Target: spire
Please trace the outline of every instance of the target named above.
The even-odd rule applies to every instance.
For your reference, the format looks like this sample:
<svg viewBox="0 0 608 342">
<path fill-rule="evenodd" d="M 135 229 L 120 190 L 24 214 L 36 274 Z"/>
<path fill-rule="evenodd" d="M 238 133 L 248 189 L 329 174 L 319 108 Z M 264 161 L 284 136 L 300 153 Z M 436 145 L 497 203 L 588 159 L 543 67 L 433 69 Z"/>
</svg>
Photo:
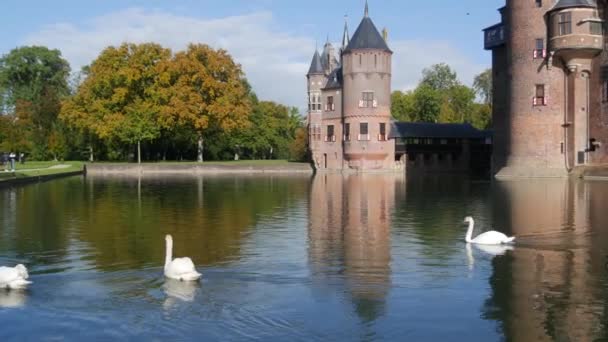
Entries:
<svg viewBox="0 0 608 342">
<path fill-rule="evenodd" d="M 364 17 L 367 17 L 365 18 L 369 17 L 369 10 L 368 1 L 366 0 L 365 6 Z"/>
<path fill-rule="evenodd" d="M 324 70 L 321 62 L 321 58 L 318 52 L 319 51 L 315 49 L 315 53 L 314 53 L 310 68 L 309 67 L 308 75 L 317 74 L 324 74 Z"/>
<path fill-rule="evenodd" d="M 348 17 L 349 16 L 345 15 L 345 19 L 343 36 L 342 41 L 342 50 L 346 49 L 347 45 L 348 46 L 350 39 L 348 29 L 348 23 L 347 21 Z"/>
<path fill-rule="evenodd" d="M 382 34 L 378 31 L 372 20 L 367 16 L 362 19 L 362 20 L 358 27 L 351 38 L 344 52 L 347 53 L 353 50 L 368 49 L 384 50 L 390 52 L 388 45 Z"/>
</svg>

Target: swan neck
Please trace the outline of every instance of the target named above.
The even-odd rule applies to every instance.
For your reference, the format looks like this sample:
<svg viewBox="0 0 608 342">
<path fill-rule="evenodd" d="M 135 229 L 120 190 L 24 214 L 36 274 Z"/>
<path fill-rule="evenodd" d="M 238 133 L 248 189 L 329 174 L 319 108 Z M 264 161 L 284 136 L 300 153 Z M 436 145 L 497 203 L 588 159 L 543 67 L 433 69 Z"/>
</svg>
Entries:
<svg viewBox="0 0 608 342">
<path fill-rule="evenodd" d="M 165 264 L 165 268 L 167 268 L 171 262 L 172 260 L 172 253 L 173 243 L 171 239 L 167 239 L 169 240 L 166 240 L 166 251 Z"/>
<path fill-rule="evenodd" d="M 472 241 L 472 235 L 474 227 L 474 221 L 471 219 L 469 222 L 469 224 L 465 239 L 467 243 Z"/>
</svg>

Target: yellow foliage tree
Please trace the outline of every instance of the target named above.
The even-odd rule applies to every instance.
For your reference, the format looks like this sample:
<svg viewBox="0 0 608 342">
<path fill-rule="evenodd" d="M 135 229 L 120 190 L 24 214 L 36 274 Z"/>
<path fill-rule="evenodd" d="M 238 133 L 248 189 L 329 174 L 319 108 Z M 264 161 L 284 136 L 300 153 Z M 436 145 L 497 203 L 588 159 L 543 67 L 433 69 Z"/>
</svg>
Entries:
<svg viewBox="0 0 608 342">
<path fill-rule="evenodd" d="M 115 140 L 131 144 L 137 144 L 138 150 L 138 162 L 142 161 L 140 145 L 142 141 L 151 140 L 159 135 L 158 116 L 160 110 L 159 101 L 154 90 L 158 80 L 158 65 L 171 59 L 171 51 L 157 44 L 152 43 L 138 44 L 123 43 L 120 47 L 107 47 L 91 65 L 87 77 L 73 97 L 64 102 L 60 117 L 67 124 L 83 131 L 92 133 L 99 138 L 106 141 Z"/>
<path fill-rule="evenodd" d="M 155 90 L 156 95 L 160 101 L 159 123 L 166 129 L 172 129 L 178 127 L 187 127 L 196 133 L 198 160 L 203 162 L 203 143 L 206 131 L 219 131 L 228 132 L 245 127 L 251 108 L 243 72 L 241 68 L 225 50 L 215 50 L 206 45 L 198 44 L 190 44 L 186 51 L 178 52 L 173 59 L 159 63 L 159 81 Z"/>
</svg>

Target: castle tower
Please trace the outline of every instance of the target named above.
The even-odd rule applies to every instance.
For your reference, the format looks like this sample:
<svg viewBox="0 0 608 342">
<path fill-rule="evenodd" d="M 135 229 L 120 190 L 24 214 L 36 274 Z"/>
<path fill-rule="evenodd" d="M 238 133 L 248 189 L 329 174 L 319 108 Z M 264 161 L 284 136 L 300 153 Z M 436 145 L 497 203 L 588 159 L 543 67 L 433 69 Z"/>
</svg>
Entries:
<svg viewBox="0 0 608 342">
<path fill-rule="evenodd" d="M 323 67 L 319 53 L 315 50 L 307 76 L 308 106 L 308 113 L 307 113 L 309 133 L 309 147 L 314 158 L 321 147 L 322 138 L 321 135 L 321 119 L 322 107 L 321 90 L 325 84 L 325 71 Z"/>
<path fill-rule="evenodd" d="M 335 50 L 333 46 L 329 41 L 329 36 L 324 46 L 323 53 L 321 57 L 321 61 L 326 75 L 328 75 L 338 67 L 338 63 Z"/>
<path fill-rule="evenodd" d="M 497 177 L 565 177 L 574 167 L 588 164 L 592 159 L 606 154 L 595 152 L 590 142 L 597 123 L 589 120 L 591 110 L 600 111 L 598 72 L 594 67 L 603 48 L 602 26 L 596 3 L 592 0 L 529 1 L 507 0 L 505 7 L 501 9 L 502 22 L 485 29 L 485 49 L 492 50 L 493 88 L 493 115 L 494 137 L 493 170 Z"/>
<path fill-rule="evenodd" d="M 391 169 L 394 164 L 394 143 L 388 139 L 388 133 L 391 116 L 390 112 L 391 102 L 391 68 L 392 52 L 370 18 L 367 3 L 364 17 L 342 53 L 343 95 L 343 129 L 345 138 L 343 143 L 344 157 L 344 167 L 358 171 L 371 170 Z"/>
</svg>

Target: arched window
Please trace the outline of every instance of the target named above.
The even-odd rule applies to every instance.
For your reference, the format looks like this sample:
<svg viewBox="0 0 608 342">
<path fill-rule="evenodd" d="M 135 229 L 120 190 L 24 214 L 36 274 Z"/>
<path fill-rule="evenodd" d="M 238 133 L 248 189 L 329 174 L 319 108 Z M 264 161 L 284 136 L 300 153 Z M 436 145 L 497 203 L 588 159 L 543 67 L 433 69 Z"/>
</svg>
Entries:
<svg viewBox="0 0 608 342">
<path fill-rule="evenodd" d="M 376 68 L 377 66 L 377 55 L 374 55 L 374 62 Z"/>
<path fill-rule="evenodd" d="M 362 66 L 362 55 L 359 55 L 359 66 Z"/>
</svg>

